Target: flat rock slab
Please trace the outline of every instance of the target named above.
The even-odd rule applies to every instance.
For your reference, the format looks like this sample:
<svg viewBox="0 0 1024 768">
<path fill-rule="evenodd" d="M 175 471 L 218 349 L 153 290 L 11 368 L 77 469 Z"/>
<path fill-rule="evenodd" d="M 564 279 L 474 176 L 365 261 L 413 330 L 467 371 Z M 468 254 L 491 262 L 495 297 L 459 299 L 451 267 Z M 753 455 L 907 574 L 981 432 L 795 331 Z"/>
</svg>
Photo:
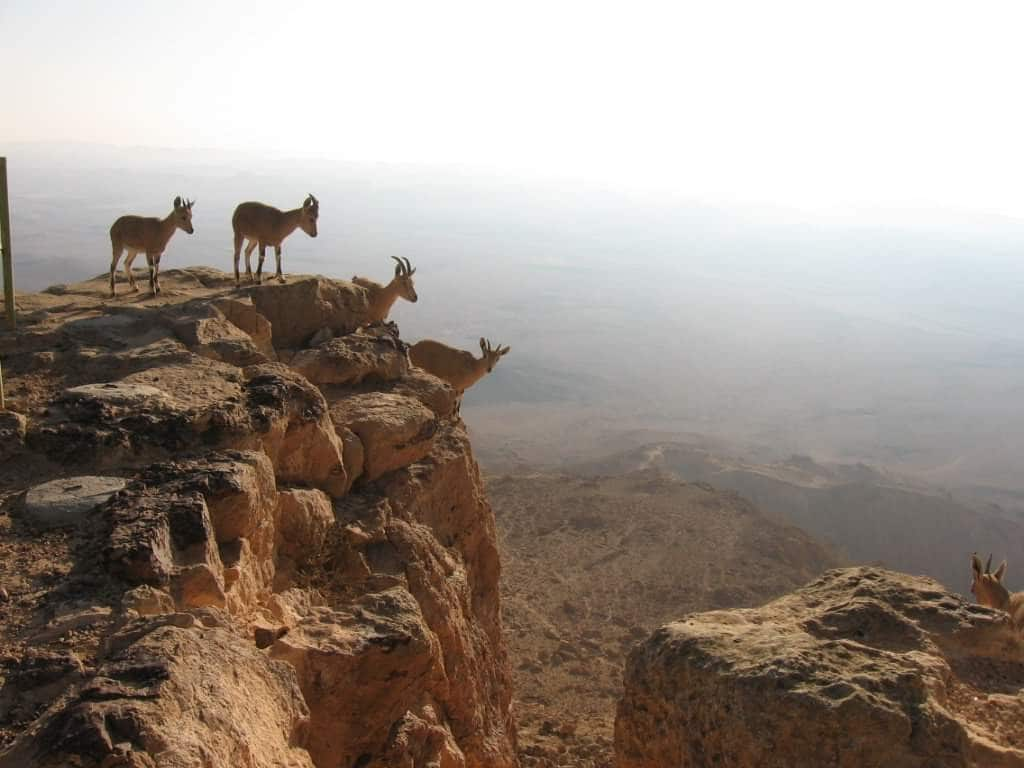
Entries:
<svg viewBox="0 0 1024 768">
<path fill-rule="evenodd" d="M 123 478 L 95 476 L 81 476 L 60 479 L 36 486 L 28 491 L 25 498 L 24 511 L 25 517 L 34 524 L 45 527 L 59 527 L 77 524 L 90 511 L 106 501 L 127 485 Z"/>
<path fill-rule="evenodd" d="M 65 391 L 65 398 L 76 400 L 93 400 L 112 406 L 127 408 L 169 406 L 172 402 L 170 396 L 162 390 L 152 386 L 143 384 L 120 382 L 81 385 Z"/>
</svg>

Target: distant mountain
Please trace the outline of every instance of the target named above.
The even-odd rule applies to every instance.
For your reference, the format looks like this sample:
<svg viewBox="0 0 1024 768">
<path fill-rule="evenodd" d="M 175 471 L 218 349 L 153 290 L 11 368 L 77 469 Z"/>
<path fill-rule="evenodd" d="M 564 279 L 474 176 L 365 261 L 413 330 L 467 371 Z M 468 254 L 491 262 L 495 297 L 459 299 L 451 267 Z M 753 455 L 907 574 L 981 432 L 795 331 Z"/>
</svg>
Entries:
<svg viewBox="0 0 1024 768">
<path fill-rule="evenodd" d="M 842 550 L 855 563 L 878 563 L 907 573 L 930 575 L 955 591 L 966 592 L 969 581 L 969 556 L 971 552 L 994 553 L 997 560 L 1008 558 L 1011 585 L 1024 585 L 1024 521 L 995 505 L 969 502 L 890 475 L 864 465 L 822 465 L 799 455 L 780 463 L 760 465 L 723 457 L 704 449 L 676 443 L 650 445 L 576 467 L 584 475 L 614 474 L 643 468 L 659 470 L 685 481 L 704 482 L 738 493 L 775 520 L 793 524 Z"/>
</svg>

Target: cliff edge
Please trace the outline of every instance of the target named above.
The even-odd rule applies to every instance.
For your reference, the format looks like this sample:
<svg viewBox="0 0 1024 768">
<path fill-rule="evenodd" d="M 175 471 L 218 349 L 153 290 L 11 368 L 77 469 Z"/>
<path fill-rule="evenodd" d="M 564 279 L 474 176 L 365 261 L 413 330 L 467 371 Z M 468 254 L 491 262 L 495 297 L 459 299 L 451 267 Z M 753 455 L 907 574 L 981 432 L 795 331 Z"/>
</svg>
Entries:
<svg viewBox="0 0 1024 768">
<path fill-rule="evenodd" d="M 0 335 L 9 412 L 0 414 L 0 617 L 0 766 L 172 766 L 245 767 L 508 766 L 516 764 L 510 676 L 501 623 L 494 520 L 451 388 L 411 366 L 394 323 L 364 327 L 365 290 L 349 283 L 313 277 L 236 291 L 228 274 L 205 268 L 164 272 L 162 295 L 107 298 L 103 279 L 18 297 L 21 330 Z"/>
</svg>

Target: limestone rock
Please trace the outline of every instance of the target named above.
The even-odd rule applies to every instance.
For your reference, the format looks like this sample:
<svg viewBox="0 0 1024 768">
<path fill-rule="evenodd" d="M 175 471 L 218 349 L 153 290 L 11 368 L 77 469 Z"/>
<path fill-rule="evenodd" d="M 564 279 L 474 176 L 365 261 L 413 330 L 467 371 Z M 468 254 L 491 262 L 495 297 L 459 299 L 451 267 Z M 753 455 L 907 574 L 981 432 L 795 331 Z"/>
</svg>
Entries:
<svg viewBox="0 0 1024 768">
<path fill-rule="evenodd" d="M 0 461 L 4 461 L 19 452 L 24 446 L 27 428 L 27 418 L 22 414 L 3 409 L 0 413 Z"/>
<path fill-rule="evenodd" d="M 368 490 L 335 503 L 339 534 L 331 539 L 330 559 L 345 590 L 374 589 L 392 583 L 413 595 L 426 628 L 438 639 L 445 679 L 435 680 L 429 694 L 439 705 L 439 725 L 449 732 L 468 766 L 513 766 L 515 731 L 510 712 L 510 672 L 502 633 L 500 609 L 496 596 L 500 570 L 494 522 L 462 424 L 451 422 L 443 424 L 426 457 L 383 478 Z"/>
<path fill-rule="evenodd" d="M 275 360 L 275 354 L 272 339 L 272 327 L 269 321 L 257 311 L 251 303 L 229 298 L 224 297 L 213 300 L 213 304 L 223 315 L 230 322 L 249 336 L 258 351 L 264 355 L 268 360 Z"/>
<path fill-rule="evenodd" d="M 273 328 L 274 347 L 292 349 L 304 347 L 314 334 L 326 327 L 339 336 L 351 333 L 366 322 L 367 312 L 365 292 L 350 283 L 321 277 L 310 277 L 283 284 L 267 284 L 254 287 L 251 292 L 252 301 L 256 310 L 269 321 Z"/>
<path fill-rule="evenodd" d="M 351 396 L 337 401 L 331 406 L 331 417 L 336 426 L 346 428 L 359 437 L 364 451 L 363 471 L 367 480 L 372 481 L 386 473 L 408 465 L 424 457 L 429 452 L 438 427 L 436 415 L 418 400 L 396 394 L 368 393 Z"/>
<path fill-rule="evenodd" d="M 226 318 L 223 312 L 216 305 L 203 303 L 196 307 L 188 307 L 188 311 L 180 316 L 173 316 L 170 323 L 177 337 L 191 350 L 201 356 L 240 366 L 250 365 L 267 362 L 270 358 L 258 348 L 252 337 Z"/>
<path fill-rule="evenodd" d="M 1016 693 L 1024 683 L 1024 647 L 1005 616 L 964 602 L 931 580 L 867 567 L 830 571 L 816 582 L 760 608 L 696 614 L 662 628 L 631 654 L 625 675 L 625 693 L 618 706 L 615 745 L 618 768 L 658 766 L 885 766 L 1007 766 L 1024 764 L 1024 743 L 1020 739 L 1024 703 Z"/>
<path fill-rule="evenodd" d="M 280 491 L 276 522 L 277 545 L 276 550 L 278 556 L 285 556 L 296 562 L 300 563 L 319 550 L 335 520 L 331 500 L 322 492 L 315 489 L 304 489 L 295 488 Z"/>
<path fill-rule="evenodd" d="M 425 629 L 417 602 L 403 589 L 365 596 L 350 608 L 313 608 L 291 631 L 273 643 L 272 657 L 287 661 L 294 667 L 311 712 L 310 740 L 307 747 L 314 762 L 321 768 L 338 768 L 357 764 L 361 756 L 382 753 L 393 726 L 403 718 L 409 706 L 438 684 L 437 678 L 444 675 L 437 639 Z"/>
<path fill-rule="evenodd" d="M 78 476 L 55 480 L 31 488 L 26 495 L 24 505 L 24 516 L 36 526 L 45 528 L 69 526 L 79 524 L 87 513 L 98 507 L 127 485 L 122 477 Z"/>
<path fill-rule="evenodd" d="M 308 727 L 308 711 L 295 682 L 295 673 L 288 665 L 268 659 L 250 643 L 222 629 L 183 628 L 153 619 L 141 619 L 124 629 L 125 643 L 112 643 L 114 650 L 90 681 L 24 732 L 0 760 L 0 768 L 115 765 L 178 768 L 202 765 L 211 768 L 314 768 L 303 747 Z"/>
<path fill-rule="evenodd" d="M 39 710 L 48 706 L 67 688 L 84 680 L 86 675 L 81 659 L 75 653 L 50 651 L 39 649 L 30 649 L 22 658 L 7 658 L 3 660 L 3 683 L 0 687 L 0 710 L 5 720 L 18 721 L 29 720 Z"/>
<path fill-rule="evenodd" d="M 327 405 L 321 393 L 304 378 L 280 364 L 255 365 L 242 370 L 221 362 L 194 357 L 187 365 L 166 365 L 139 371 L 120 381 L 70 388 L 53 407 L 49 417 L 32 428 L 30 443 L 54 460 L 94 467 L 140 466 L 190 450 L 223 448 L 254 449 L 266 452 L 280 481 L 313 485 L 337 497 L 349 489 L 342 456 L 342 444 L 329 417 Z"/>
<path fill-rule="evenodd" d="M 113 506 L 110 542 L 106 553 L 112 569 L 130 581 L 169 589 L 180 607 L 227 606 L 236 612 L 252 606 L 270 587 L 274 577 L 274 543 L 278 496 L 270 460 L 262 453 L 235 451 L 212 453 L 204 459 L 155 464 L 140 473 L 139 486 Z"/>
<path fill-rule="evenodd" d="M 127 611 L 133 611 L 142 616 L 149 616 L 172 613 L 176 610 L 173 599 L 168 592 L 148 585 L 141 585 L 127 591 L 122 595 L 122 608 Z"/>
<path fill-rule="evenodd" d="M 432 410 L 438 418 L 444 419 L 451 417 L 455 412 L 457 396 L 451 386 L 442 380 L 418 368 L 411 368 L 408 374 L 382 390 L 391 393 L 415 398 Z"/>
<path fill-rule="evenodd" d="M 246 386 L 247 400 L 252 423 L 261 447 L 271 459 L 277 476 L 282 482 L 313 485 L 335 497 L 344 495 L 350 487 L 343 460 L 343 446 L 329 417 L 327 404 L 322 394 L 304 378 L 281 365 L 264 365 L 245 370 L 249 376 Z"/>
<path fill-rule="evenodd" d="M 290 366 L 315 384 L 322 385 L 356 385 L 369 378 L 381 381 L 389 381 L 405 376 L 409 370 L 409 363 L 404 344 L 385 325 L 369 329 L 364 329 L 332 339 L 314 348 L 300 351 L 290 361 Z"/>
<path fill-rule="evenodd" d="M 111 572 L 132 584 L 145 584 L 169 590 L 178 605 L 184 607 L 225 604 L 223 570 L 206 501 L 199 493 L 180 495 L 150 490 L 123 493 L 106 508 L 111 532 L 104 556 Z"/>
</svg>

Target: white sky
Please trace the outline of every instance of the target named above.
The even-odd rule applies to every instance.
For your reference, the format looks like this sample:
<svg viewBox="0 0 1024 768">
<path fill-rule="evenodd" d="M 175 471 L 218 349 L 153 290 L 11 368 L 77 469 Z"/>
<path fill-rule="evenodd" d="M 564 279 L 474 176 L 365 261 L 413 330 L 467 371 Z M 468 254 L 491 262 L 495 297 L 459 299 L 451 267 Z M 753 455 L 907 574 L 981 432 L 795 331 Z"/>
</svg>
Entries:
<svg viewBox="0 0 1024 768">
<path fill-rule="evenodd" d="M 456 164 L 505 172 L 573 177 L 635 187 L 669 188 L 692 197 L 826 208 L 852 203 L 982 209 L 1024 217 L 1024 101 L 1022 97 L 1024 4 L 1017 2 L 829 2 L 552 2 L 362 2 L 138 0 L 1 0 L 0 5 L 0 66 L 3 101 L 0 141 L 69 140 L 152 146 L 226 148 L 323 155 L 342 160 Z"/>
</svg>

